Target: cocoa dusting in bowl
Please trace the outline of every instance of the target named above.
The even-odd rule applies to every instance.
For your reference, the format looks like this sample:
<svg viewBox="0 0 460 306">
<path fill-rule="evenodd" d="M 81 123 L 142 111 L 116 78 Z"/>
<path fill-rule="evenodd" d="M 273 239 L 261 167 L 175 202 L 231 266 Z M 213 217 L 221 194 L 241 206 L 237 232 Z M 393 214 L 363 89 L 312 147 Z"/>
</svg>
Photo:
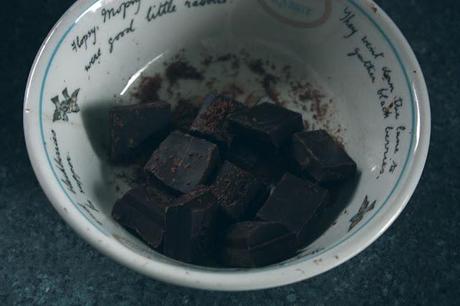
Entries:
<svg viewBox="0 0 460 306">
<path fill-rule="evenodd" d="M 285 65 L 282 69 L 283 74 L 285 75 L 285 79 L 288 80 L 291 78 L 291 68 L 293 68 L 289 65 Z"/>
<path fill-rule="evenodd" d="M 202 65 L 206 67 L 207 67 L 214 62 L 214 57 L 211 55 L 205 55 L 207 56 L 201 55 L 205 57 L 204 58 L 202 62 Z"/>
<path fill-rule="evenodd" d="M 275 87 L 277 84 L 279 80 L 279 78 L 274 76 L 275 75 L 268 74 L 263 78 L 262 82 L 262 86 L 264 89 L 266 93 L 272 100 L 278 104 L 283 104 L 279 99 L 279 94 L 276 90 Z"/>
<path fill-rule="evenodd" d="M 303 102 L 302 107 L 303 110 L 306 111 L 306 103 L 310 103 L 310 112 L 312 112 L 314 120 L 323 121 L 327 117 L 328 113 L 329 104 L 332 102 L 329 99 L 328 102 L 324 102 L 325 95 L 318 89 L 313 87 L 313 85 L 308 82 L 298 82 L 291 82 L 290 84 L 293 94 L 297 97 L 300 102 Z"/>
<path fill-rule="evenodd" d="M 232 69 L 236 70 L 239 69 L 240 65 L 240 60 L 237 55 L 230 53 L 217 57 L 216 62 L 230 62 L 231 60 L 231 65 Z"/>
<path fill-rule="evenodd" d="M 141 81 L 137 91 L 133 93 L 133 96 L 140 100 L 141 103 L 145 103 L 152 102 L 159 100 L 159 95 L 158 93 L 162 86 L 163 78 L 158 74 L 154 75 L 156 76 L 150 77 L 142 77 Z"/>
<path fill-rule="evenodd" d="M 174 85 L 180 80 L 203 80 L 204 78 L 202 73 L 198 71 L 195 67 L 183 60 L 179 60 L 170 64 L 169 64 L 166 70 L 166 76 L 170 84 L 170 85 Z"/>
<path fill-rule="evenodd" d="M 260 59 L 250 61 L 247 65 L 250 70 L 254 73 L 262 77 L 261 84 L 264 89 L 266 93 L 275 103 L 279 104 L 283 104 L 279 99 L 279 94 L 275 88 L 279 81 L 279 77 L 267 72 L 263 64 L 265 63 Z M 265 62 L 267 65 L 271 65 L 269 61 Z"/>
<path fill-rule="evenodd" d="M 263 61 L 260 59 L 256 60 L 253 60 L 251 61 L 247 64 L 249 69 L 254 73 L 261 76 L 265 76 L 267 73 L 264 67 Z"/>
</svg>

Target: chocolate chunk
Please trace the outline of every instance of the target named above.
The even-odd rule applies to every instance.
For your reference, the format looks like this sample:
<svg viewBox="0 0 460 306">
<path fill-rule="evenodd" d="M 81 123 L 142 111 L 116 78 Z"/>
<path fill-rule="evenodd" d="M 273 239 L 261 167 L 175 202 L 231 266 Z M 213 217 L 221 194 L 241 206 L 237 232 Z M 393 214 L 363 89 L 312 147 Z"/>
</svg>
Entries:
<svg viewBox="0 0 460 306">
<path fill-rule="evenodd" d="M 166 221 L 166 230 L 163 251 L 165 255 L 175 259 L 190 263 L 199 263 L 205 261 L 213 251 L 217 234 L 216 225 L 218 209 L 217 200 L 208 187 L 200 186 L 190 193 L 181 197 L 175 202 L 175 206 L 170 208 L 167 212 Z"/>
<path fill-rule="evenodd" d="M 245 109 L 245 106 L 241 103 L 236 101 L 230 97 L 222 95 L 208 95 L 204 100 L 200 111 L 193 123 L 190 129 L 192 133 L 207 139 L 220 145 L 228 145 L 232 139 L 232 135 L 228 131 L 226 117 L 232 113 Z"/>
<path fill-rule="evenodd" d="M 278 223 L 258 221 L 244 222 L 233 225 L 228 231 L 224 240 L 224 248 L 221 255 L 223 261 L 226 265 L 234 267 L 260 267 L 275 263 L 288 258 L 295 253 L 296 242 L 295 235 L 282 225 Z"/>
<path fill-rule="evenodd" d="M 310 221 L 312 220 L 320 207 L 328 204 L 330 199 L 328 191 L 310 182 L 299 178 L 290 174 L 285 174 L 273 191 L 266 202 L 258 212 L 257 217 L 262 220 L 281 223 L 291 231 L 295 233 L 299 244 L 303 243 L 308 235 Z"/>
<path fill-rule="evenodd" d="M 220 158 L 219 151 L 216 145 L 205 140 L 175 131 L 166 139 L 161 143 L 159 148 L 154 152 L 151 158 L 145 167 L 145 170 L 166 186 L 179 193 L 187 193 L 191 191 L 201 184 L 206 184 L 210 176 L 218 165 Z"/>
<path fill-rule="evenodd" d="M 279 180 L 287 171 L 291 167 L 286 154 L 276 152 L 257 147 L 245 141 L 237 140 L 233 140 L 226 153 L 226 158 L 239 167 L 253 174 L 267 184 L 277 183 Z"/>
<path fill-rule="evenodd" d="M 289 110 L 280 106 L 268 103 L 262 103 L 246 111 L 237 112 L 232 114 L 228 117 L 230 128 L 236 135 L 251 141 L 268 145 L 272 148 L 279 149 L 284 145 L 289 142 L 293 133 L 303 130 L 303 122 L 301 114 Z"/>
<path fill-rule="evenodd" d="M 240 221 L 253 217 L 262 204 L 268 194 L 267 192 L 267 188 L 261 181 L 251 174 L 226 161 L 223 165 L 218 174 L 215 182 L 212 187 L 213 192 L 217 199 L 220 206 L 228 218 L 234 221 Z"/>
<path fill-rule="evenodd" d="M 232 141 L 226 153 L 226 158 L 233 163 L 238 166 L 248 171 L 252 171 L 258 168 L 262 158 L 261 154 L 249 144 L 246 142 L 238 139 L 234 139 L 236 140 Z"/>
<path fill-rule="evenodd" d="M 175 108 L 173 112 L 173 124 L 176 129 L 183 131 L 188 131 L 193 122 L 198 114 L 200 109 L 197 105 L 196 107 L 193 102 L 188 100 L 180 100 Z"/>
<path fill-rule="evenodd" d="M 330 195 L 330 202 L 320 207 L 315 214 L 314 218 L 312 218 L 308 225 L 308 234 L 306 234 L 302 243 L 304 247 L 317 239 L 332 226 L 337 219 L 346 209 L 355 190 L 355 182 L 352 180 L 339 185 L 329 186 L 328 190 Z"/>
<path fill-rule="evenodd" d="M 150 246 L 155 249 L 159 249 L 163 241 L 166 211 L 173 205 L 173 197 L 172 197 L 152 187 L 140 187 L 131 190 L 124 195 L 121 199 L 117 201 L 112 211 L 113 218 L 124 227 L 138 236 Z"/>
<path fill-rule="evenodd" d="M 112 161 L 117 162 L 129 161 L 134 158 L 144 149 L 148 149 L 151 153 L 155 148 L 166 136 L 171 124 L 171 116 L 170 105 L 166 102 L 158 102 L 141 104 L 124 106 L 118 106 L 111 109 L 110 114 L 110 123 L 111 149 L 110 154 Z"/>
<path fill-rule="evenodd" d="M 317 181 L 321 183 L 328 183 L 342 181 L 355 175 L 356 171 L 356 164 L 341 146 L 337 144 L 333 138 L 324 130 L 317 131 L 294 133 L 292 145 L 292 153 L 296 161 L 300 171 L 303 173 L 307 173 Z"/>
</svg>

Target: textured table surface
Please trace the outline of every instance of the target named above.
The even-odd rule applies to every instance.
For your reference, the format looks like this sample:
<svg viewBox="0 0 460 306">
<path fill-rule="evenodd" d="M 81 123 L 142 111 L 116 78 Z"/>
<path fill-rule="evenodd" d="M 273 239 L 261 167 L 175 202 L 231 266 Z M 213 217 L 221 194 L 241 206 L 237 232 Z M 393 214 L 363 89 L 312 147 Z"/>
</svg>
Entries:
<svg viewBox="0 0 460 306">
<path fill-rule="evenodd" d="M 50 28 L 73 1 L 69 0 L 16 0 L 2 3 L 0 23 L 2 31 L 0 46 L 1 61 L 0 158 L 0 305 L 7 305 L 191 305 L 334 305 L 415 304 L 437 305 L 458 304 L 460 300 L 460 210 L 458 206 L 460 202 L 460 58 L 460 1 L 454 0 L 433 1 L 429 0 L 384 0 L 378 1 L 399 26 L 415 50 L 424 72 L 430 90 L 433 121 L 431 151 L 423 177 L 418 188 L 408 206 L 392 227 L 375 243 L 358 256 L 337 268 L 313 279 L 287 287 L 248 293 L 219 293 L 180 288 L 154 281 L 121 266 L 97 252 L 75 234 L 60 218 L 51 206 L 37 183 L 27 157 L 22 130 L 22 100 L 27 76 L 35 54 Z"/>
</svg>

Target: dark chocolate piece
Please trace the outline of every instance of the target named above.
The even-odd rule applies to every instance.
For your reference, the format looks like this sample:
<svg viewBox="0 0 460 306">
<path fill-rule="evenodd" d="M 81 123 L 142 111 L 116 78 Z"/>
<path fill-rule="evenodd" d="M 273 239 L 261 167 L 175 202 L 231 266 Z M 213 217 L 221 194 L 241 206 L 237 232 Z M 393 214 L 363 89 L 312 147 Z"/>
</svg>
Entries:
<svg viewBox="0 0 460 306">
<path fill-rule="evenodd" d="M 308 235 L 309 227 L 309 223 L 315 215 L 320 207 L 329 204 L 330 197 L 328 191 L 308 181 L 299 178 L 290 174 L 285 174 L 273 191 L 266 202 L 258 212 L 257 217 L 262 220 L 281 223 L 296 235 L 299 244 L 303 243 Z"/>
<path fill-rule="evenodd" d="M 268 145 L 270 148 L 279 149 L 284 145 L 289 142 L 293 133 L 303 130 L 303 122 L 301 114 L 289 110 L 280 106 L 268 103 L 262 103 L 246 111 L 242 111 L 234 113 L 228 116 L 230 126 L 230 130 L 238 136 L 250 141 Z"/>
<path fill-rule="evenodd" d="M 122 162 L 131 160 L 145 148 L 152 152 L 155 148 L 166 136 L 171 124 L 171 117 L 170 104 L 159 101 L 158 102 L 115 107 L 110 110 L 110 127 L 111 147 L 110 156 L 113 162 Z"/>
<path fill-rule="evenodd" d="M 113 218 L 124 227 L 138 236 L 150 246 L 155 249 L 159 249 L 163 241 L 166 213 L 169 208 L 174 205 L 172 197 L 155 188 L 149 187 L 138 187 L 127 192 L 121 199 L 117 201 L 112 211 Z"/>
<path fill-rule="evenodd" d="M 290 169 L 290 164 L 286 154 L 282 154 L 261 148 L 257 148 L 251 144 L 240 140 L 233 140 L 226 153 L 226 158 L 239 167 L 253 174 L 267 184 L 277 183 L 282 176 Z"/>
<path fill-rule="evenodd" d="M 324 130 L 317 131 L 294 133 L 292 144 L 292 153 L 296 161 L 300 171 L 303 173 L 307 173 L 317 181 L 321 183 L 328 183 L 342 181 L 356 175 L 356 164 L 349 156 L 343 148 Z"/>
<path fill-rule="evenodd" d="M 166 186 L 179 193 L 187 193 L 191 191 L 201 184 L 206 184 L 208 179 L 215 169 L 220 161 L 219 151 L 216 144 L 176 131 L 169 135 L 169 137 L 161 143 L 159 148 L 154 152 L 151 158 L 145 167 L 145 170 Z"/>
<path fill-rule="evenodd" d="M 199 107 L 194 105 L 192 101 L 188 100 L 180 100 L 176 106 L 173 112 L 173 124 L 176 129 L 183 131 L 188 131 L 193 122 L 198 114 L 200 109 Z"/>
<path fill-rule="evenodd" d="M 231 97 L 220 95 L 208 95 L 204 100 L 200 111 L 190 128 L 192 133 L 216 143 L 220 145 L 228 145 L 231 141 L 233 137 L 228 131 L 226 117 L 232 113 L 242 110 L 246 108 L 242 103 L 236 101 Z"/>
<path fill-rule="evenodd" d="M 226 158 L 233 163 L 238 166 L 248 171 L 252 171 L 258 168 L 261 163 L 262 156 L 259 151 L 253 148 L 250 144 L 245 141 L 242 141 L 238 139 L 234 139 L 236 140 L 232 141 L 226 153 Z"/>
<path fill-rule="evenodd" d="M 224 240 L 224 248 L 221 255 L 223 261 L 226 265 L 234 267 L 260 267 L 275 263 L 288 258 L 295 254 L 296 240 L 295 235 L 284 226 L 278 223 L 259 221 L 253 221 L 251 222 L 244 222 L 233 225 L 228 231 Z"/>
<path fill-rule="evenodd" d="M 163 251 L 165 255 L 175 259 L 190 263 L 199 263 L 205 261 L 213 251 L 217 234 L 216 225 L 218 209 L 217 200 L 208 187 L 200 186 L 190 193 L 181 197 L 175 202 L 175 206 L 170 208 L 167 212 L 166 221 L 166 230 Z"/>
<path fill-rule="evenodd" d="M 268 194 L 267 187 L 258 179 L 254 175 L 239 168 L 231 163 L 226 161 L 221 168 L 218 174 L 215 182 L 212 187 L 213 192 L 217 199 L 220 206 L 228 218 L 233 221 L 240 221 L 252 218 L 260 207 Z"/>
</svg>

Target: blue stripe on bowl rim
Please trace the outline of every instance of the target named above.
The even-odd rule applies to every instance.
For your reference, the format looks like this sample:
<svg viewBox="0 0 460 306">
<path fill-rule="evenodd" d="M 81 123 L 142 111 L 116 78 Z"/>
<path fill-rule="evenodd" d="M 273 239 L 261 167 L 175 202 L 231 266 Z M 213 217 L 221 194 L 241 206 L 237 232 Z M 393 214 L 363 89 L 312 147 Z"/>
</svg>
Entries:
<svg viewBox="0 0 460 306">
<path fill-rule="evenodd" d="M 385 207 L 388 201 L 399 185 L 403 176 L 406 172 L 414 145 L 416 136 L 415 129 L 416 120 L 414 95 L 410 85 L 409 75 L 396 48 L 387 35 L 369 13 L 354 0 L 345 0 L 361 12 L 375 27 L 381 34 L 392 50 L 404 74 L 411 100 L 411 110 L 412 120 L 411 127 L 412 135 L 408 152 L 401 173 L 391 191 L 384 201 L 382 205 L 377 209 L 373 213 L 368 219 L 357 226 L 355 230 L 345 235 L 342 239 L 330 246 L 316 253 L 304 258 L 304 260 L 309 260 L 318 257 L 350 239 L 359 231 L 372 221 L 377 214 Z M 47 150 L 46 145 L 43 123 L 43 113 L 44 91 L 50 69 L 56 55 L 64 40 L 76 25 L 74 22 L 66 31 L 60 39 L 52 53 L 45 70 L 45 74 L 41 85 L 39 107 L 39 116 L 40 130 L 44 151 L 53 174 L 61 189 L 69 200 L 87 221 L 107 236 L 110 236 L 105 228 L 89 219 L 80 207 L 72 199 L 65 189 L 54 168 Z M 89 7 L 90 7 L 101 0 L 94 0 Z M 85 8 L 83 12 L 88 11 Z"/>
</svg>

